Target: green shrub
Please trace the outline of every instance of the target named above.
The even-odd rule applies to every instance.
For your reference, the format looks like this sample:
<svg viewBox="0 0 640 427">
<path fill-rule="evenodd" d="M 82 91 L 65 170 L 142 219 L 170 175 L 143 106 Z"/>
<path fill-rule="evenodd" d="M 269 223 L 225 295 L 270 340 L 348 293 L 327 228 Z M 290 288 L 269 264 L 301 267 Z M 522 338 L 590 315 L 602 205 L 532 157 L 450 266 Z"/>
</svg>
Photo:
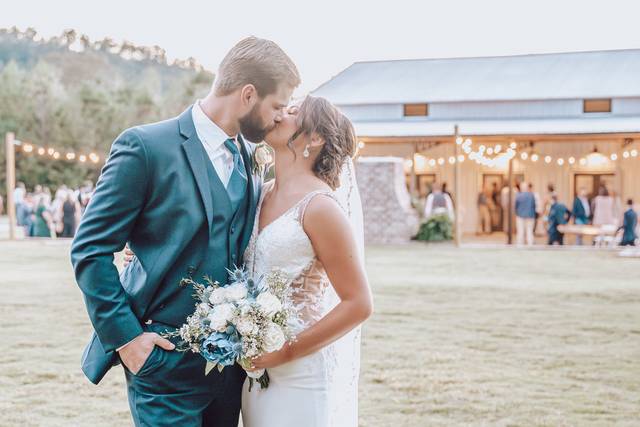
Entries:
<svg viewBox="0 0 640 427">
<path fill-rule="evenodd" d="M 445 214 L 432 215 L 428 220 L 427 220 L 421 224 L 418 234 L 415 236 L 415 240 L 426 241 L 443 241 L 452 240 L 453 236 L 452 228 L 453 228 L 450 218 Z"/>
</svg>

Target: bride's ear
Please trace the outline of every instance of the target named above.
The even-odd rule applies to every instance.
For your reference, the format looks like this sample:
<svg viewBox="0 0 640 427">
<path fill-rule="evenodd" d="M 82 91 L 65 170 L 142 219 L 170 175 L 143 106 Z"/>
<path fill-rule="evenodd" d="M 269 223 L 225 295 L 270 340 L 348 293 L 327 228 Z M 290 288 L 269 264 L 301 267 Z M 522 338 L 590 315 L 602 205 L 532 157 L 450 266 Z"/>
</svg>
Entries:
<svg viewBox="0 0 640 427">
<path fill-rule="evenodd" d="M 310 143 L 310 147 L 315 148 L 319 148 L 323 146 L 325 142 L 323 138 L 318 134 L 314 132 L 311 135 Z"/>
</svg>

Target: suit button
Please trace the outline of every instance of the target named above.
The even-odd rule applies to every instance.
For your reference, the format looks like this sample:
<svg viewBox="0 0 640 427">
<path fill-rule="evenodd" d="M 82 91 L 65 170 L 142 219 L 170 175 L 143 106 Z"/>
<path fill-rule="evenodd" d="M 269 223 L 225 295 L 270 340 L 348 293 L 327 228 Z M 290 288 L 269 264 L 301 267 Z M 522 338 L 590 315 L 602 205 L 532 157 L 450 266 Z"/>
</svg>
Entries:
<svg viewBox="0 0 640 427">
<path fill-rule="evenodd" d="M 232 234 L 236 233 L 235 232 L 235 228 L 236 227 L 232 226 L 230 231 L 231 231 Z"/>
<path fill-rule="evenodd" d="M 232 256 L 233 261 L 234 260 L 236 259 L 236 255 L 234 253 Z"/>
</svg>

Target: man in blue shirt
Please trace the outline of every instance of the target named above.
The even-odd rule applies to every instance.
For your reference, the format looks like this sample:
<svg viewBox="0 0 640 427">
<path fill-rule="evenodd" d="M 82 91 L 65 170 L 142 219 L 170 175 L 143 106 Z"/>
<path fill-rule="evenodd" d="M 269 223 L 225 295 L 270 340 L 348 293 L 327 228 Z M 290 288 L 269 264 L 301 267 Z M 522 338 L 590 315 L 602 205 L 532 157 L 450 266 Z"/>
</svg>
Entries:
<svg viewBox="0 0 640 427">
<path fill-rule="evenodd" d="M 566 224 L 571 216 L 571 213 L 563 203 L 558 202 L 558 196 L 554 195 L 552 197 L 552 204 L 548 216 L 548 235 L 549 237 L 548 244 L 552 245 L 557 242 L 559 245 L 563 245 L 564 234 L 558 230 L 558 225 Z"/>
<path fill-rule="evenodd" d="M 637 238 L 636 229 L 638 221 L 638 217 L 637 213 L 633 210 L 633 200 L 628 198 L 627 204 L 629 208 L 625 213 L 622 227 L 619 228 L 623 230 L 623 236 L 622 240 L 620 244 L 623 246 L 635 246 L 635 241 Z"/>
<path fill-rule="evenodd" d="M 534 241 L 534 230 L 536 211 L 536 204 L 534 195 L 529 190 L 528 184 L 524 182 L 520 184 L 522 190 L 516 195 L 515 206 L 517 237 L 517 244 L 522 245 L 526 242 L 527 245 L 533 245 Z"/>
</svg>

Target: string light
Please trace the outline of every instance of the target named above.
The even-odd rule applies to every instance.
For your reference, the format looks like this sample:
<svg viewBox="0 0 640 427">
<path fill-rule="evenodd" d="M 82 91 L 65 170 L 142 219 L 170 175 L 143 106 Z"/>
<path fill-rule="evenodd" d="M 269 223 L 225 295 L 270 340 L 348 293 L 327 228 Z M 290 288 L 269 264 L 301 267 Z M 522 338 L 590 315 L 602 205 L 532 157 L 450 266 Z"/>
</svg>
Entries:
<svg viewBox="0 0 640 427">
<path fill-rule="evenodd" d="M 83 163 L 89 161 L 95 164 L 99 163 L 102 159 L 97 153 L 93 152 L 87 155 L 81 155 L 71 151 L 64 153 L 52 147 L 46 147 L 38 146 L 28 142 L 15 141 L 16 145 L 19 146 L 23 153 L 27 154 L 36 153 L 40 156 L 48 155 L 53 159 L 58 160 L 62 159 L 63 160 L 70 161 L 77 160 Z"/>
<path fill-rule="evenodd" d="M 455 141 L 457 145 L 460 145 L 464 153 L 457 156 L 430 158 L 417 154 L 415 155 L 421 157 L 413 162 L 409 160 L 405 164 L 405 169 L 410 170 L 414 163 L 417 169 L 422 169 L 427 166 L 434 167 L 437 165 L 443 166 L 447 163 L 451 165 L 464 162 L 466 158 L 474 161 L 478 164 L 492 168 L 498 166 L 504 168 L 509 161 L 519 154 L 519 158 L 525 161 L 537 162 L 542 156 L 537 153 L 524 151 L 519 153 L 516 151 L 517 145 L 516 141 L 511 142 L 505 153 L 500 143 L 493 146 L 488 146 L 483 144 L 479 145 L 476 151 L 473 150 L 473 142 L 471 138 L 465 138 L 458 136 Z M 594 149 L 595 151 L 584 157 L 578 159 L 573 156 L 567 158 L 544 155 L 542 158 L 546 164 L 550 164 L 554 161 L 558 166 L 562 166 L 566 164 L 573 165 L 577 162 L 582 166 L 590 165 L 593 166 L 599 166 L 607 162 L 608 160 L 615 161 L 619 160 L 621 156 L 625 159 L 632 157 L 638 157 L 639 152 L 638 149 L 625 150 L 621 153 L 612 153 L 607 156 L 599 153 Z M 91 153 L 88 158 L 92 161 L 97 162 L 94 158 L 95 153 Z M 86 161 L 86 156 L 85 159 L 79 161 Z M 486 157 L 489 156 L 494 155 L 494 157 Z"/>
</svg>

